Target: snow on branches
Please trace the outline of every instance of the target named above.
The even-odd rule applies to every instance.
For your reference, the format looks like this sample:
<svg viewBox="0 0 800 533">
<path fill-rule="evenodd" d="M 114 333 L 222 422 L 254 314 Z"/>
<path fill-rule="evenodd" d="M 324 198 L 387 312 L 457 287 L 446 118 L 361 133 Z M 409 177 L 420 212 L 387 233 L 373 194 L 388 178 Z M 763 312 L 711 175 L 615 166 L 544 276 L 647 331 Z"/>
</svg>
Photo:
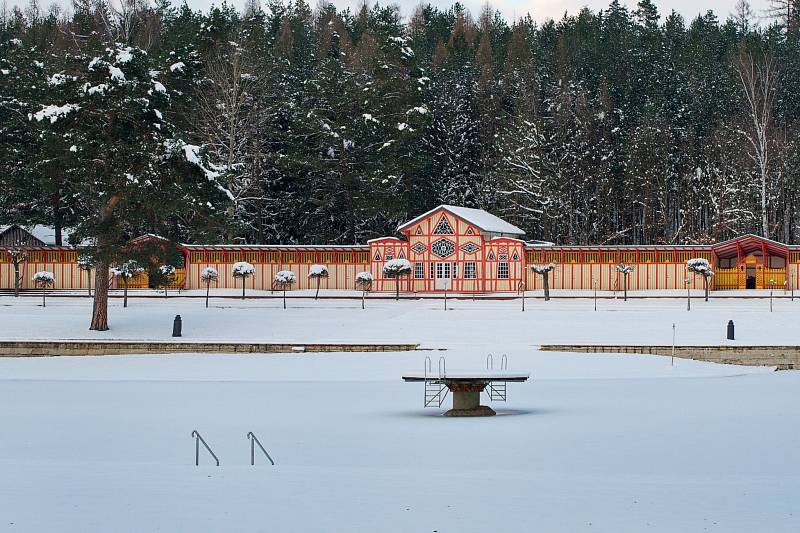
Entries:
<svg viewBox="0 0 800 533">
<path fill-rule="evenodd" d="M 217 281 L 219 276 L 218 272 L 215 268 L 211 267 L 205 267 L 201 272 L 200 278 L 204 283 L 209 284 Z"/>
<path fill-rule="evenodd" d="M 531 265 L 530 268 L 534 273 L 542 275 L 555 269 L 555 264 L 553 263 L 542 265 Z"/>
<path fill-rule="evenodd" d="M 327 278 L 329 275 L 328 267 L 324 265 L 312 264 L 309 270 L 308 277 L 311 278 Z"/>
<path fill-rule="evenodd" d="M 357 284 L 367 284 L 367 283 L 371 284 L 374 279 L 371 272 L 366 271 L 356 273 L 355 280 Z"/>
<path fill-rule="evenodd" d="M 144 272 L 144 268 L 141 267 L 137 262 L 133 260 L 129 260 L 111 269 L 111 271 L 115 277 L 121 277 L 119 278 L 129 279 L 142 272 Z"/>
<path fill-rule="evenodd" d="M 383 273 L 387 278 L 391 278 L 410 274 L 412 270 L 411 263 L 406 259 L 391 259 L 384 264 L 383 269 Z"/>
<path fill-rule="evenodd" d="M 686 266 L 687 271 L 694 273 L 699 274 L 705 277 L 709 277 L 715 275 L 708 260 L 704 258 L 694 258 L 688 260 Z"/>
<path fill-rule="evenodd" d="M 233 265 L 232 269 L 232 273 L 233 277 L 244 278 L 255 274 L 255 267 L 251 264 L 247 262 L 238 262 Z"/>
<path fill-rule="evenodd" d="M 283 270 L 276 273 L 275 278 L 275 282 L 282 285 L 288 285 L 294 283 L 296 280 L 295 274 L 291 271 Z"/>
<path fill-rule="evenodd" d="M 48 271 L 39 271 L 34 274 L 32 281 L 38 286 L 42 286 L 42 287 L 51 285 L 55 282 L 55 278 L 53 273 Z"/>
<path fill-rule="evenodd" d="M 621 264 L 615 266 L 614 269 L 617 272 L 627 275 L 634 271 L 635 267 L 632 265 Z"/>
<path fill-rule="evenodd" d="M 176 268 L 174 266 L 170 265 L 161 265 L 160 270 L 161 274 L 167 277 L 169 277 L 174 276 L 176 272 Z"/>
</svg>

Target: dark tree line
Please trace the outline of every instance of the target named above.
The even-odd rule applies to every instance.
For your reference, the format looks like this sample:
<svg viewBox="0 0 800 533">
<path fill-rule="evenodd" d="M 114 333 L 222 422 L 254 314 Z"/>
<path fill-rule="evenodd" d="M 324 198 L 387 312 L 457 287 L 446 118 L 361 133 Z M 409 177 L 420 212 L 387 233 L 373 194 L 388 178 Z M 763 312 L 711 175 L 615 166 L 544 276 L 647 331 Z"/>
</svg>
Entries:
<svg viewBox="0 0 800 533">
<path fill-rule="evenodd" d="M 779 0 L 768 25 L 758 23 L 744 0 L 726 21 L 709 12 L 688 22 L 674 12 L 662 17 L 651 0 L 642 0 L 632 12 L 615 1 L 598 13 L 586 9 L 557 21 L 507 20 L 488 7 L 474 18 L 459 3 L 443 10 L 424 4 L 405 22 L 395 7 L 376 5 L 341 11 L 328 4 L 313 11 L 305 1 L 249 3 L 243 13 L 223 4 L 205 14 L 159 1 L 125 0 L 116 10 L 102 0 L 75 0 L 69 14 L 54 10 L 43 12 L 37 3 L 0 14 L 0 223 L 41 223 L 78 230 L 75 237 L 95 239 L 104 232 L 109 250 L 140 234 L 153 231 L 173 240 L 269 243 L 351 243 L 394 233 L 398 223 L 442 202 L 489 209 L 525 229 L 530 237 L 566 243 L 703 243 L 750 231 L 790 243 L 800 242 L 800 139 L 800 2 Z M 125 81 L 112 77 L 114 67 L 124 71 Z M 193 173 L 205 180 L 204 184 L 180 176 Z M 114 198 L 112 207 L 97 200 Z"/>
</svg>

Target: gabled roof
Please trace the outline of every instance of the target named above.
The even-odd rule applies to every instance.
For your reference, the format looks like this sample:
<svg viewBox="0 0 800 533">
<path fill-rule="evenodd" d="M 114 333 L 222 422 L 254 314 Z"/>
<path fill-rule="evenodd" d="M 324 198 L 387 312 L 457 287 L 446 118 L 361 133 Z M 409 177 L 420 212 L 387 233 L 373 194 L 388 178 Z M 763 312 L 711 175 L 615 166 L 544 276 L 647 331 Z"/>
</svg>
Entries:
<svg viewBox="0 0 800 533">
<path fill-rule="evenodd" d="M 788 253 L 789 247 L 785 244 L 767 238 L 752 234 L 747 234 L 712 245 L 712 249 L 719 257 L 730 257 L 737 256 L 740 249 L 745 255 L 754 251 L 765 250 L 771 255 L 775 255 L 782 256 Z"/>
<path fill-rule="evenodd" d="M 524 235 L 524 231 L 517 227 L 484 210 L 448 205 L 441 205 L 399 226 L 397 231 L 401 231 L 415 224 L 434 213 L 440 210 L 446 211 L 485 232 L 509 235 Z"/>
</svg>

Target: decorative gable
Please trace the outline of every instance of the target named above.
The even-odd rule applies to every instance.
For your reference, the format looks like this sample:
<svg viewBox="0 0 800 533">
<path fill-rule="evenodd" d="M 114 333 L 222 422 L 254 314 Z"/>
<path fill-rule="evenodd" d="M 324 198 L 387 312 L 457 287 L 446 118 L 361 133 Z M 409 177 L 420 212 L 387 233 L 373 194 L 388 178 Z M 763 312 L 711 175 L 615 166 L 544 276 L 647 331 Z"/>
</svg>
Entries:
<svg viewBox="0 0 800 533">
<path fill-rule="evenodd" d="M 447 219 L 444 215 L 442 215 L 433 232 L 433 234 L 441 235 L 439 234 L 451 235 L 455 233 Z"/>
</svg>

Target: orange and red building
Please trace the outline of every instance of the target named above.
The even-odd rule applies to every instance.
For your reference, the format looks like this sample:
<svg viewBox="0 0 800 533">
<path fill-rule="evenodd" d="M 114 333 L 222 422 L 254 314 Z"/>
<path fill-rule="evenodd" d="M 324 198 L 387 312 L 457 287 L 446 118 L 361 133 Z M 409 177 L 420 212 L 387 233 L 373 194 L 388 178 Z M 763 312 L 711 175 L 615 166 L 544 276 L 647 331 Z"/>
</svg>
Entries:
<svg viewBox="0 0 800 533">
<path fill-rule="evenodd" d="M 703 282 L 698 276 L 687 275 L 686 262 L 694 258 L 707 258 L 716 274 L 711 281 L 711 290 L 781 288 L 793 289 L 800 284 L 800 246 L 785 244 L 753 235 L 746 235 L 712 245 L 685 245 L 621 246 L 599 245 L 563 246 L 540 241 L 526 241 L 521 229 L 483 210 L 441 205 L 403 224 L 398 229 L 398 235 L 374 239 L 363 245 L 178 245 L 183 259 L 171 286 L 186 289 L 204 288 L 199 276 L 205 267 L 214 267 L 219 273 L 218 288 L 241 288 L 241 280 L 232 277 L 231 268 L 241 260 L 255 265 L 256 275 L 245 280 L 249 289 L 270 290 L 276 272 L 290 269 L 297 277 L 299 289 L 316 287 L 316 281 L 309 281 L 307 275 L 312 264 L 328 266 L 329 277 L 320 281 L 323 289 L 355 289 L 355 275 L 363 270 L 373 273 L 373 291 L 394 291 L 398 282 L 402 291 L 423 293 L 447 290 L 468 293 L 513 292 L 541 289 L 542 278 L 530 270 L 530 265 L 554 263 L 549 286 L 555 289 L 576 290 L 621 290 L 623 279 L 614 267 L 623 263 L 635 267 L 628 280 L 628 290 L 685 289 L 687 278 L 692 288 L 702 288 Z M 86 289 L 90 278 L 77 264 L 78 248 L 59 247 L 28 241 L 24 246 L 28 258 L 23 265 L 23 288 L 33 288 L 31 277 L 38 270 L 54 271 L 57 289 Z M 2 243 L 4 232 L 13 231 L 19 240 L 19 226 L 0 231 L 0 289 L 13 288 L 13 268 L 10 255 Z M 383 264 L 392 259 L 407 259 L 412 265 L 412 275 L 398 279 L 383 277 Z M 149 283 L 145 274 L 132 281 L 132 287 L 147 287 Z"/>
</svg>

